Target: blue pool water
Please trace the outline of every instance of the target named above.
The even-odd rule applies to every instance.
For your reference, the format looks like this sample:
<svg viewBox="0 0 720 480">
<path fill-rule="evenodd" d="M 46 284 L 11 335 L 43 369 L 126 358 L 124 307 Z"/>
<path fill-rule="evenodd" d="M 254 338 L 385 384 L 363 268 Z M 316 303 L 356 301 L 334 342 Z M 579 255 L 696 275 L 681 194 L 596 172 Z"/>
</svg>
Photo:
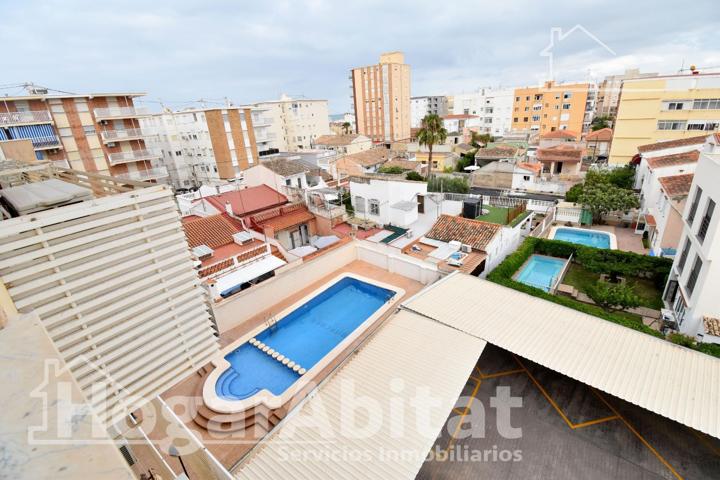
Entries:
<svg viewBox="0 0 720 480">
<path fill-rule="evenodd" d="M 581 229 L 559 228 L 555 231 L 554 239 L 591 247 L 606 249 L 610 248 L 610 237 L 607 233 Z"/>
<path fill-rule="evenodd" d="M 321 359 L 374 313 L 393 296 L 394 292 L 353 278 L 345 277 L 278 321 L 276 325 L 261 332 L 255 338 L 309 371 Z M 276 395 L 281 394 L 301 376 L 252 345 L 245 343 L 225 357 L 232 366 L 219 377 L 215 387 L 217 395 L 226 399 L 242 399 L 250 397 L 264 388 Z"/>
<path fill-rule="evenodd" d="M 532 255 L 517 276 L 516 280 L 527 285 L 542 289 L 547 292 L 555 284 L 556 280 L 567 260 L 565 259 L 536 255 Z"/>
</svg>

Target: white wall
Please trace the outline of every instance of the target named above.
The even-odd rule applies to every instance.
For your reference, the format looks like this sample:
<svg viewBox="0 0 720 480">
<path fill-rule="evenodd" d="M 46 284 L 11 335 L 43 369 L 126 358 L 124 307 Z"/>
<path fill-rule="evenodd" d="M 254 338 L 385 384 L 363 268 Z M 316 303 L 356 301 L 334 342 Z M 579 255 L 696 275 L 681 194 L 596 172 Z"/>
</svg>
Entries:
<svg viewBox="0 0 720 480">
<path fill-rule="evenodd" d="M 399 180 L 395 181 L 370 178 L 368 183 L 354 181 L 350 181 L 350 191 L 356 217 L 366 219 L 381 224 L 393 223 L 393 219 L 390 206 L 401 201 L 417 202 L 417 194 L 423 195 L 427 193 L 427 184 L 423 182 L 412 182 Z M 379 203 L 379 215 L 370 214 L 369 199 L 376 199 Z M 402 216 L 406 219 L 410 219 L 411 223 L 417 219 L 417 208 L 413 215 L 408 214 Z M 364 202 L 364 211 L 358 211 L 358 202 Z M 405 227 L 409 224 L 399 225 Z"/>
<path fill-rule="evenodd" d="M 357 241 L 357 255 L 358 259 L 382 268 L 392 273 L 396 273 L 412 279 L 426 285 L 432 283 L 441 277 L 436 265 L 403 254 L 390 252 L 389 249 L 384 249 L 378 245 L 372 244 L 366 241 Z"/>
<path fill-rule="evenodd" d="M 508 88 L 482 88 L 474 92 L 457 94 L 454 95 L 453 114 L 461 114 L 466 113 L 481 116 L 480 127 L 482 132 L 489 133 L 495 136 L 501 136 L 512 129 L 512 111 L 513 105 L 514 89 Z"/>
</svg>

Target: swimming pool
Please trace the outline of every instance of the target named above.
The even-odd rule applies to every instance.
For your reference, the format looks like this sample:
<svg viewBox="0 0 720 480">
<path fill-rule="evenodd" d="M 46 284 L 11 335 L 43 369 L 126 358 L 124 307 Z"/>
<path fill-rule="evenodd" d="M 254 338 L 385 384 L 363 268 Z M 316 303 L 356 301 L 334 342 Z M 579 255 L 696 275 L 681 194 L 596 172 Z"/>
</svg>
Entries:
<svg viewBox="0 0 720 480">
<path fill-rule="evenodd" d="M 565 265 L 568 260 L 566 259 L 533 254 L 515 276 L 515 280 L 524 284 L 538 288 L 548 292 L 555 284 Z"/>
<path fill-rule="evenodd" d="M 601 249 L 616 249 L 617 245 L 616 238 L 614 234 L 608 232 L 572 227 L 553 227 L 549 238 Z"/>
<path fill-rule="evenodd" d="M 277 316 L 278 321 L 255 330 L 225 350 L 223 358 L 214 363 L 220 367 L 210 374 L 203 389 L 204 402 L 214 410 L 222 412 L 242 410 L 266 400 L 282 403 L 295 391 L 310 380 L 386 311 L 392 306 L 391 301 L 402 297 L 403 290 L 351 274 L 345 274 L 317 290 Z"/>
</svg>

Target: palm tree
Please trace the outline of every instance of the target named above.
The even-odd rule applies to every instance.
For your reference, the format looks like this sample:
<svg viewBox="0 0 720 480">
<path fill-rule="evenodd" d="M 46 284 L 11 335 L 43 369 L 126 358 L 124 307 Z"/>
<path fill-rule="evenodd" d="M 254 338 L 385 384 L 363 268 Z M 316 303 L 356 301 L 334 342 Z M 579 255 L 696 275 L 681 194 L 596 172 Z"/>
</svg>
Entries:
<svg viewBox="0 0 720 480">
<path fill-rule="evenodd" d="M 351 123 L 349 122 L 344 122 L 342 125 L 342 129 L 345 135 L 350 133 Z"/>
<path fill-rule="evenodd" d="M 421 127 L 417 133 L 418 144 L 427 146 L 429 151 L 428 160 L 428 170 L 432 170 L 432 161 L 433 145 L 443 143 L 447 137 L 447 131 L 443 125 L 443 120 L 436 114 L 427 114 L 422 120 Z"/>
</svg>

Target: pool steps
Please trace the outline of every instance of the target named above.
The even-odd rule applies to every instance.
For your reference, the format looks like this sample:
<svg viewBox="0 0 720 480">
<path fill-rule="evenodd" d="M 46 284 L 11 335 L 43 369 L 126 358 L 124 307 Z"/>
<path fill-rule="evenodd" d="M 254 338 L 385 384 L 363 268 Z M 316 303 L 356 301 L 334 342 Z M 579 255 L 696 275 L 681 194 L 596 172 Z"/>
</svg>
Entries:
<svg viewBox="0 0 720 480">
<path fill-rule="evenodd" d="M 281 354 L 262 342 L 253 337 L 247 342 L 250 344 L 288 368 L 292 370 L 299 375 L 304 375 L 307 370 L 300 365 Z"/>
</svg>

